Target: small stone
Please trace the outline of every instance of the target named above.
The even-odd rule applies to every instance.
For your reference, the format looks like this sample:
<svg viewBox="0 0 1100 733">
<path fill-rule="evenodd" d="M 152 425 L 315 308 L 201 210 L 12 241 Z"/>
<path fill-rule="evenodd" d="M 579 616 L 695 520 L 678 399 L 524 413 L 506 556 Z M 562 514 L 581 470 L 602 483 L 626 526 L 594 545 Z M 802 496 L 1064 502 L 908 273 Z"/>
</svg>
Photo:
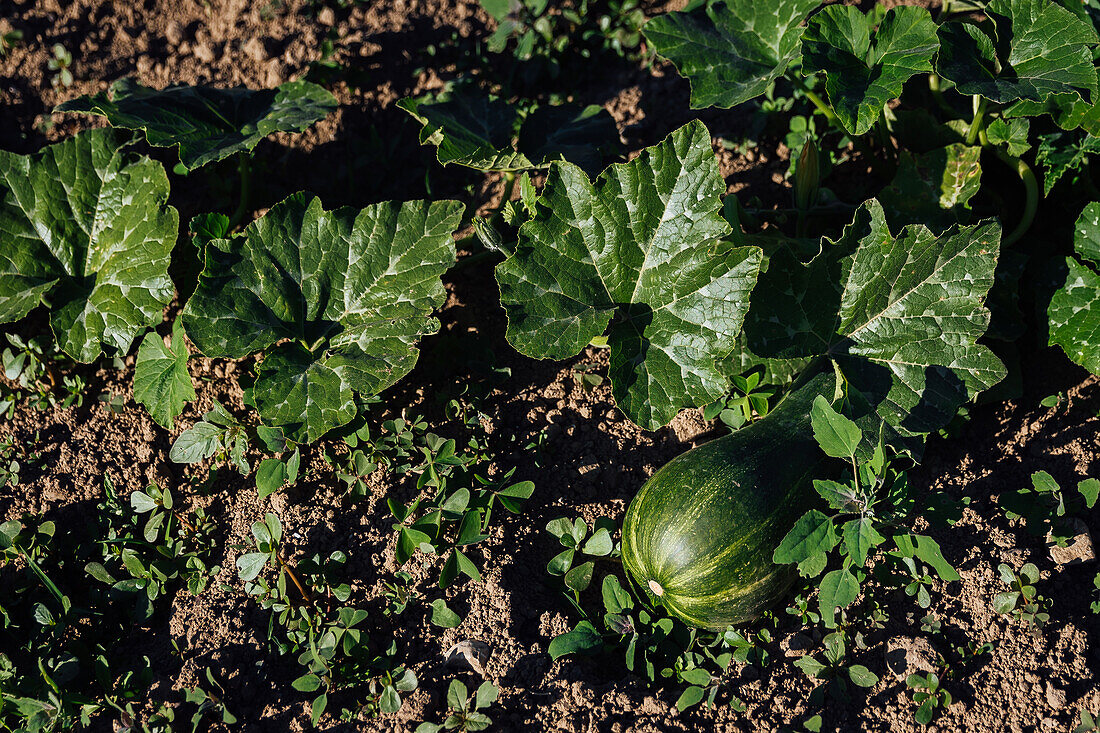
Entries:
<svg viewBox="0 0 1100 733">
<path fill-rule="evenodd" d="M 317 18 L 318 22 L 323 25 L 329 27 L 335 25 L 336 21 L 335 13 L 331 7 L 325 7 L 318 13 Z"/>
<path fill-rule="evenodd" d="M 922 638 L 899 637 L 888 640 L 885 655 L 886 668 L 899 680 L 904 680 L 911 674 L 918 672 L 934 672 L 936 668 L 937 653 L 929 641 Z"/>
<path fill-rule="evenodd" d="M 1057 545 L 1048 533 L 1047 540 L 1048 551 L 1053 561 L 1059 565 L 1075 565 L 1095 561 L 1096 557 L 1095 548 L 1087 525 L 1078 518 L 1072 517 L 1068 519 L 1069 528 L 1075 534 L 1065 547 Z"/>
<path fill-rule="evenodd" d="M 1055 687 L 1048 681 L 1045 688 L 1045 698 L 1049 706 L 1056 710 L 1061 709 L 1066 705 L 1066 692 Z"/>
<path fill-rule="evenodd" d="M 217 55 L 212 47 L 205 43 L 195 46 L 192 53 L 201 62 L 208 64 L 212 63 L 217 59 Z"/>
<path fill-rule="evenodd" d="M 165 31 L 165 39 L 173 46 L 178 46 L 184 39 L 184 31 L 181 25 L 176 21 L 170 21 Z"/>
<path fill-rule="evenodd" d="M 445 654 L 445 664 L 450 667 L 466 668 L 486 678 L 484 666 L 488 661 L 491 655 L 491 649 L 487 643 L 477 640 L 465 639 L 452 646 Z"/>
<path fill-rule="evenodd" d="M 800 656 L 808 652 L 813 647 L 814 643 L 812 639 L 801 632 L 797 632 L 780 645 L 786 647 L 785 652 L 786 656 L 794 657 L 795 656 Z"/>
<path fill-rule="evenodd" d="M 244 45 L 243 50 L 246 55 L 257 62 L 261 62 L 266 61 L 269 57 L 265 44 L 259 38 L 253 37 Z"/>
</svg>

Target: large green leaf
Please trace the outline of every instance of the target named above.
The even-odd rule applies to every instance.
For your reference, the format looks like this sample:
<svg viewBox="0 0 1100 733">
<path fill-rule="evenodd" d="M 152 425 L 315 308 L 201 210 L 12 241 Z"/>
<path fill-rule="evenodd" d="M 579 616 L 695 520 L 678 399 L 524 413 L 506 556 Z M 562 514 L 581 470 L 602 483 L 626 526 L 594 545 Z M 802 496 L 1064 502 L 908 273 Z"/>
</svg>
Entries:
<svg viewBox="0 0 1100 733">
<path fill-rule="evenodd" d="M 979 190 L 981 182 L 980 147 L 954 144 L 925 153 L 914 155 L 905 150 L 900 153 L 898 171 L 890 185 L 883 189 L 878 197 L 887 213 L 889 223 L 896 229 L 907 224 L 923 223 L 933 228 L 942 229 L 959 220 L 969 201 Z"/>
<path fill-rule="evenodd" d="M 1053 95 L 1064 94 L 1090 102 L 1097 93 L 1097 77 L 1090 48 L 1100 42 L 1093 27 L 1051 0 L 994 0 L 985 9 L 988 20 L 979 25 L 969 21 L 944 23 L 939 27 L 940 49 L 936 65 L 937 73 L 955 83 L 959 92 L 970 95 L 980 95 L 999 104 L 1018 100 L 1044 102 Z"/>
<path fill-rule="evenodd" d="M 775 0 L 768 2 L 753 0 L 725 0 L 692 12 L 675 12 L 655 17 L 645 25 L 643 32 L 658 54 L 670 60 L 690 83 L 692 108 L 731 107 L 762 95 L 773 81 L 784 74 L 789 64 L 798 56 L 803 20 L 819 4 L 818 0 Z"/>
<path fill-rule="evenodd" d="M 832 4 L 810 19 L 802 40 L 804 73 L 824 72 L 830 103 L 847 131 L 853 134 L 865 134 L 879 117 L 885 104 L 901 94 L 904 83 L 913 75 L 932 71 L 931 61 L 939 46 L 935 24 L 926 9 L 909 6 L 894 7 L 887 12 L 877 30 L 872 32 L 871 19 L 852 6 Z"/>
<path fill-rule="evenodd" d="M 1052 94 L 1045 101 L 1039 102 L 1028 100 L 1020 100 L 1013 103 L 1002 111 L 1003 117 L 1010 118 L 1038 116 L 1048 113 L 1057 125 L 1065 130 L 1073 130 L 1079 127 L 1092 135 L 1100 135 L 1100 104 L 1085 102 L 1077 92 L 1072 93 Z M 1100 80 L 1100 68 L 1097 73 Z"/>
<path fill-rule="evenodd" d="M 698 121 L 687 124 L 629 163 L 609 167 L 594 183 L 576 166 L 566 163 L 553 165 L 533 218 L 522 226 L 516 253 L 497 267 L 496 273 L 508 319 L 507 339 L 520 352 L 536 358 L 563 359 L 577 354 L 594 338 L 606 332 L 611 352 L 610 376 L 617 405 L 637 424 L 651 430 L 668 423 L 680 408 L 707 404 L 725 393 L 729 385 L 717 362 L 733 349 L 761 263 L 761 251 L 754 247 L 730 247 L 717 240 L 730 230 L 720 214 L 723 185 L 706 127 Z"/>
<path fill-rule="evenodd" d="M 831 344 L 829 353 L 852 383 L 878 405 L 877 414 L 903 434 L 927 433 L 949 422 L 961 404 L 1004 379 L 1005 368 L 988 348 L 977 343 L 988 327 L 990 315 L 982 303 L 993 284 L 1002 228 L 994 220 L 967 227 L 953 227 L 938 236 L 922 225 L 908 226 L 895 240 L 884 223 L 880 206 L 871 200 L 872 228 L 845 266 L 846 276 L 836 331 L 839 338 Z"/>
<path fill-rule="evenodd" d="M 208 356 L 238 358 L 265 350 L 254 392 L 261 416 L 273 424 L 302 427 L 310 441 L 353 418 L 352 390 L 374 395 L 409 372 L 417 360 L 416 340 L 439 327 L 431 312 L 446 299 L 440 276 L 454 263 L 455 251 L 452 236 L 461 219 L 463 205 L 454 201 L 374 204 L 358 211 L 350 208 L 325 211 L 319 199 L 297 194 L 272 207 L 267 214 L 232 239 L 214 239 L 207 243 L 205 268 L 195 292 L 182 312 L 188 334 L 197 347 Z"/>
<path fill-rule="evenodd" d="M 56 107 L 55 112 L 80 112 L 105 116 L 112 126 L 144 132 L 149 144 L 160 147 L 177 147 L 181 164 L 191 170 L 241 151 L 250 151 L 265 137 L 276 132 L 301 132 L 326 116 L 338 107 L 337 99 L 322 87 L 307 81 L 286 82 L 275 89 L 254 91 L 242 87 L 227 89 L 198 86 L 177 85 L 158 90 L 143 86 L 132 78 L 124 78 L 113 83 L 108 91 L 71 100 Z"/>
<path fill-rule="evenodd" d="M 1082 262 L 1071 257 L 1066 259 L 1067 272 L 1061 287 L 1055 292 L 1048 308 L 1049 328 L 1049 344 L 1060 346 L 1071 359 L 1095 374 L 1100 374 L 1100 203 L 1093 202 L 1087 205 L 1076 223 L 1075 238 L 1075 249 Z"/>
<path fill-rule="evenodd" d="M 0 151 L 0 324 L 22 318 L 47 295 L 51 308 L 51 323 L 58 345 L 74 359 L 90 363 L 106 348 L 123 355 L 140 332 L 159 321 L 174 291 L 167 270 L 178 230 L 178 213 L 166 203 L 170 187 L 162 165 L 147 158 L 130 155 L 125 146 L 119 146 L 113 130 L 90 130 L 27 157 Z"/>
<path fill-rule="evenodd" d="M 992 285 L 999 247 L 1000 227 L 994 222 L 950 229 L 938 237 L 922 225 L 908 226 L 896 238 L 890 233 L 881 204 L 874 200 L 863 205 L 837 242 L 823 241 L 821 253 L 808 263 L 773 255 L 756 291 L 744 328 L 751 350 L 765 358 L 798 358 L 825 356 L 833 360 L 848 380 L 875 408 L 875 412 L 903 437 L 928 432 L 949 421 L 960 404 L 1004 377 L 1004 368 L 989 349 L 976 343 L 989 324 L 989 313 L 982 303 Z"/>
<path fill-rule="evenodd" d="M 554 160 L 569 160 L 589 170 L 598 170 L 604 152 L 614 150 L 619 145 L 619 134 L 614 120 L 607 111 L 596 105 L 582 107 L 575 105 L 541 106 L 526 115 L 516 106 L 472 86 L 459 86 L 440 98 L 404 99 L 397 104 L 421 123 L 420 142 L 437 146 L 437 160 L 444 165 L 453 163 L 485 171 L 513 171 L 544 167 Z"/>
<path fill-rule="evenodd" d="M 173 325 L 172 341 L 170 346 L 166 345 L 161 336 L 153 331 L 146 335 L 138 350 L 133 387 L 135 400 L 144 405 L 156 422 L 171 430 L 175 418 L 181 414 L 186 404 L 196 397 L 187 367 L 189 352 L 186 344 L 181 320 L 177 319 Z"/>
</svg>

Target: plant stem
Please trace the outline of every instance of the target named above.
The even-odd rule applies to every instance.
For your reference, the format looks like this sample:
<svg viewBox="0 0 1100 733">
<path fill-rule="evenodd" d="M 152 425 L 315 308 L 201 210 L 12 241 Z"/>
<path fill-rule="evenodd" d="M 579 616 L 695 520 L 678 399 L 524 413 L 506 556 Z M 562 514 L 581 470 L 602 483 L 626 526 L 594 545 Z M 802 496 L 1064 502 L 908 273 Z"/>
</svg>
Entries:
<svg viewBox="0 0 1100 733">
<path fill-rule="evenodd" d="M 293 565 L 284 560 L 280 553 L 276 553 L 276 557 L 281 566 L 287 573 L 290 578 L 301 594 L 304 600 L 312 607 L 316 610 L 316 606 L 311 595 L 305 587 L 294 570 Z"/>
<path fill-rule="evenodd" d="M 1002 239 L 1002 247 L 1011 245 L 1020 239 L 1030 228 L 1037 210 L 1039 195 L 1038 185 L 1034 174 L 1030 167 L 1021 159 L 1015 158 L 1002 151 L 998 150 L 998 155 L 1006 164 L 1015 168 L 1025 188 L 1025 204 L 1021 218 L 1014 230 Z"/>
<path fill-rule="evenodd" d="M 941 77 L 934 73 L 928 75 L 928 86 L 934 100 L 941 109 L 951 117 L 955 117 L 957 113 L 947 102 L 944 98 L 941 89 Z"/>
<path fill-rule="evenodd" d="M 988 105 L 988 101 L 986 98 L 976 95 L 976 104 L 973 118 L 968 129 L 966 140 L 966 145 L 974 145 L 978 138 L 978 132 L 982 129 L 985 115 Z"/>
<path fill-rule="evenodd" d="M 250 159 L 246 153 L 242 152 L 238 154 L 238 168 L 240 184 L 240 193 L 239 202 L 237 208 L 230 217 L 229 224 L 230 229 L 234 228 L 242 222 L 244 217 L 248 212 L 251 195 L 251 172 Z"/>
<path fill-rule="evenodd" d="M 830 123 L 839 127 L 839 120 L 834 110 L 798 76 L 791 76 L 790 79 L 794 87 L 802 92 L 828 120 Z"/>
</svg>

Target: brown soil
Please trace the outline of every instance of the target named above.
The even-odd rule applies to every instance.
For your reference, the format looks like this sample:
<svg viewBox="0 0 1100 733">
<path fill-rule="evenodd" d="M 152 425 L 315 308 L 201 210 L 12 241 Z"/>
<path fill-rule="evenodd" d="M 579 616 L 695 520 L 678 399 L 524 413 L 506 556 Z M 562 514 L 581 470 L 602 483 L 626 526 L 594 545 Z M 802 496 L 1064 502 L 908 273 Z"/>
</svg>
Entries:
<svg viewBox="0 0 1100 733">
<path fill-rule="evenodd" d="M 621 666 L 579 658 L 550 662 L 548 640 L 577 622 L 543 570 L 557 543 L 541 528 L 557 515 L 620 518 L 641 481 L 709 428 L 693 410 L 656 434 L 639 431 L 616 412 L 606 384 L 588 394 L 578 386 L 572 367 L 589 361 L 606 368 L 606 354 L 595 349 L 562 364 L 520 358 L 503 341 L 503 319 L 490 269 L 469 269 L 451 278 L 442 335 L 425 339 L 420 367 L 384 399 L 391 414 L 411 405 L 432 415 L 434 395 L 472 377 L 447 357 L 456 337 L 461 348 L 493 350 L 512 375 L 485 402 L 494 435 L 518 437 L 497 447 L 500 467 L 517 466 L 516 480 L 532 479 L 538 488 L 522 515 L 504 517 L 474 554 L 485 580 L 447 593 L 448 602 L 466 618 L 458 629 L 443 632 L 428 625 L 424 606 L 413 605 L 397 628 L 381 624 L 373 634 L 395 634 L 421 683 L 398 714 L 345 726 L 349 730 L 403 731 L 442 717 L 448 681 L 456 674 L 442 666 L 443 651 L 462 638 L 483 640 L 493 647 L 487 675 L 502 688 L 491 714 L 497 730 L 616 731 L 779 730 L 815 712 L 806 702 L 814 685 L 789 661 L 820 646 L 783 613 L 765 674 L 733 665 L 729 688 L 749 705 L 743 714 L 726 707 L 676 712 L 676 690 L 653 690 Z M 131 0 L 8 0 L 0 3 L 0 20 L 24 32 L 24 42 L 0 60 L 0 147 L 24 153 L 72 134 L 90 121 L 48 114 L 55 104 L 130 74 L 155 87 L 173 83 L 269 86 L 304 75 L 327 36 L 353 74 L 332 86 L 342 108 L 304 135 L 275 137 L 261 144 L 255 158 L 267 165 L 256 203 L 260 210 L 300 187 L 321 193 L 327 206 L 423 196 L 426 176 L 435 196 L 460 195 L 470 185 L 476 206 L 499 194 L 494 181 L 437 167 L 394 101 L 439 86 L 450 68 L 430 65 L 426 45 L 486 34 L 492 23 L 474 0 L 395 0 L 335 11 L 301 0 Z M 932 609 L 955 641 L 993 642 L 991 657 L 950 687 L 957 701 L 928 730 L 1066 731 L 1076 724 L 1080 709 L 1100 709 L 1100 624 L 1088 608 L 1096 564 L 1059 568 L 1051 562 L 1042 543 L 997 509 L 996 495 L 1026 484 L 1035 470 L 1047 470 L 1066 486 L 1100 471 L 1100 385 L 1044 353 L 1042 378 L 1013 403 L 976 409 L 961 436 L 933 442 L 913 479 L 918 488 L 970 501 L 954 528 L 929 527 L 963 580 L 937 588 Z M 396 567 L 384 498 L 389 491 L 408 496 L 406 484 L 378 476 L 369 500 L 349 504 L 317 449 L 310 452 L 307 478 L 266 502 L 258 499 L 250 481 L 227 473 L 210 494 L 191 497 L 217 519 L 221 574 L 205 593 L 193 598 L 184 591 L 136 642 L 159 670 L 150 699 L 173 700 L 210 665 L 226 686 L 228 703 L 246 730 L 308 730 L 307 698 L 289 688 L 296 667 L 265 652 L 266 614 L 245 598 L 233 568 L 251 523 L 270 510 L 280 515 L 295 554 L 346 550 L 358 597 L 373 604 Z M 85 406 L 66 410 L 21 408 L 0 430 L 42 451 L 17 488 L 0 490 L 0 521 L 33 512 L 80 521 L 99 497 L 105 475 L 125 494 L 155 482 L 183 495 L 194 472 L 167 460 L 174 437 L 218 400 L 240 415 L 247 413 L 237 379 L 251 364 L 195 359 L 190 366 L 199 397 L 170 432 L 158 427 L 132 399 L 132 356 L 125 368 L 78 367 L 90 384 Z M 618 122 L 628 149 L 635 152 L 697 115 L 717 136 L 734 138 L 747 125 L 742 112 L 688 110 L 686 85 L 667 64 L 652 69 L 618 66 L 575 83 L 577 100 L 606 105 Z M 887 649 L 928 647 L 917 622 L 924 612 L 899 591 L 879 599 L 891 618 L 854 656 L 883 678 L 877 686 L 824 709 L 825 730 L 918 731 L 906 686 L 886 669 Z M 999 562 L 1018 567 L 1029 560 L 1042 568 L 1041 592 L 1053 601 L 1052 621 L 1036 633 L 992 611 Z M 715 141 L 730 190 L 783 201 L 786 150 L 777 142 L 743 154 L 727 151 Z M 215 170 L 190 180 L 173 177 L 173 202 L 187 217 L 230 202 Z M 72 51 L 75 82 L 70 89 L 52 89 L 47 62 L 55 42 Z M 541 467 L 517 445 L 545 428 L 550 439 Z M 117 415 L 102 409 L 93 397 L 104 390 L 124 395 L 128 409 Z M 1069 407 L 1041 408 L 1039 398 L 1068 387 Z M 414 562 L 411 570 L 426 593 L 428 572 Z M 185 651 L 181 663 L 170 652 L 170 637 Z"/>
</svg>

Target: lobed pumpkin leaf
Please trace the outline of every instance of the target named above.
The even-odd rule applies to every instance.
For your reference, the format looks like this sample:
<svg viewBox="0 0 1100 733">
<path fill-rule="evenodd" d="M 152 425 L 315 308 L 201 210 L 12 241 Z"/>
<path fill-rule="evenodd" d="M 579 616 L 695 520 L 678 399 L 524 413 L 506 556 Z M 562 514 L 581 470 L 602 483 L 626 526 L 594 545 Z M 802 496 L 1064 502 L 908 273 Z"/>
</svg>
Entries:
<svg viewBox="0 0 1100 733">
<path fill-rule="evenodd" d="M 771 83 L 784 74 L 789 66 L 799 55 L 799 42 L 803 32 L 802 22 L 818 4 L 818 0 L 777 0 L 765 3 L 754 0 L 724 0 L 690 12 L 674 12 L 652 18 L 644 27 L 643 33 L 659 55 L 670 60 L 682 76 L 689 80 L 691 89 L 690 106 L 697 109 L 711 106 L 732 107 L 764 94 Z"/>
<path fill-rule="evenodd" d="M 397 103 L 421 124 L 420 143 L 437 146 L 437 160 L 444 165 L 452 163 L 484 171 L 515 171 L 547 167 L 553 160 L 569 160 L 588 170 L 599 169 L 604 153 L 617 149 L 619 142 L 617 126 L 608 112 L 598 105 L 583 107 L 577 105 L 541 106 L 526 115 L 518 107 L 472 86 L 461 86 L 440 97 L 406 98 Z"/>
<path fill-rule="evenodd" d="M 1075 250 L 1080 260 L 1070 257 L 1065 260 L 1067 270 L 1064 280 L 1051 299 L 1047 312 L 1049 323 L 1049 344 L 1061 347 L 1069 358 L 1095 374 L 1100 374 L 1100 203 L 1094 202 L 1087 205 L 1077 221 L 1075 229 Z"/>
<path fill-rule="evenodd" d="M 431 311 L 442 305 L 446 295 L 439 278 L 456 258 L 452 235 L 461 220 L 463 205 L 453 201 L 374 204 L 358 211 L 346 208 L 326 212 L 318 199 L 298 193 L 277 204 L 237 236 L 210 240 L 205 247 L 205 269 L 182 314 L 190 339 L 205 355 L 236 358 L 263 351 L 254 392 L 260 416 L 272 424 L 301 426 L 310 442 L 351 419 L 355 413 L 352 391 L 374 395 L 407 374 L 417 362 L 416 340 L 439 327 Z"/>
<path fill-rule="evenodd" d="M 960 94 L 980 95 L 991 101 L 1004 104 L 1018 100 L 1045 102 L 1055 94 L 1088 102 L 1095 101 L 1098 89 L 1091 48 L 1100 42 L 1093 27 L 1057 3 L 1046 0 L 993 0 L 984 9 L 988 20 L 979 24 L 970 21 L 946 22 L 939 26 L 940 50 L 936 64 L 936 73 L 954 82 Z"/>
<path fill-rule="evenodd" d="M 888 11 L 877 29 L 872 31 L 872 19 L 852 5 L 830 5 L 809 19 L 802 41 L 804 73 L 824 72 L 829 100 L 842 124 L 849 133 L 860 135 L 866 133 L 880 116 L 885 104 L 901 94 L 904 83 L 914 75 L 933 71 L 931 62 L 939 46 L 935 24 L 926 9 L 910 6 L 899 6 Z"/>
<path fill-rule="evenodd" d="M 651 430 L 670 422 L 680 408 L 707 404 L 726 393 L 728 383 L 717 362 L 733 349 L 761 263 L 760 248 L 723 246 L 717 239 L 730 230 L 720 213 L 724 187 L 706 128 L 697 120 L 678 130 L 631 162 L 610 167 L 593 183 L 581 169 L 567 162 L 553 165 L 532 219 L 521 227 L 515 254 L 497 267 L 496 274 L 508 319 L 507 340 L 521 353 L 536 358 L 564 359 L 575 355 L 605 331 L 612 355 L 609 375 L 617 404 L 634 423 Z"/>
<path fill-rule="evenodd" d="M 262 139 L 275 132 L 301 132 L 334 111 L 338 105 L 336 98 L 322 87 L 304 80 L 287 82 L 272 90 L 250 90 L 242 87 L 223 89 L 201 86 L 174 85 L 158 90 L 143 86 L 133 78 L 123 78 L 113 83 L 108 91 L 71 100 L 56 107 L 54 112 L 77 112 L 104 116 L 112 126 L 143 132 L 149 144 L 158 147 L 177 147 L 181 164 L 190 171 L 238 152 L 253 150 Z"/>
<path fill-rule="evenodd" d="M 110 129 L 91 130 L 27 156 L 0 151 L 0 324 L 20 319 L 47 296 L 50 304 L 50 323 L 60 349 L 78 361 L 91 362 L 105 350 L 125 355 L 138 333 L 159 322 L 174 290 L 167 271 L 178 230 L 178 212 L 168 204 L 169 182 L 160 162 L 130 154 Z"/>
<path fill-rule="evenodd" d="M 1003 379 L 1005 368 L 988 348 L 977 343 L 988 327 L 990 315 L 983 302 L 993 282 L 999 248 L 1000 226 L 991 220 L 967 227 L 954 226 L 938 236 L 922 225 L 907 226 L 896 238 L 890 233 L 881 204 L 874 199 L 862 205 L 837 241 L 823 240 L 821 253 L 805 264 L 791 253 L 774 253 L 758 287 L 744 327 L 752 351 L 769 358 L 829 357 L 854 388 L 865 397 L 876 414 L 904 438 L 935 430 L 952 418 L 959 405 Z"/>
</svg>

